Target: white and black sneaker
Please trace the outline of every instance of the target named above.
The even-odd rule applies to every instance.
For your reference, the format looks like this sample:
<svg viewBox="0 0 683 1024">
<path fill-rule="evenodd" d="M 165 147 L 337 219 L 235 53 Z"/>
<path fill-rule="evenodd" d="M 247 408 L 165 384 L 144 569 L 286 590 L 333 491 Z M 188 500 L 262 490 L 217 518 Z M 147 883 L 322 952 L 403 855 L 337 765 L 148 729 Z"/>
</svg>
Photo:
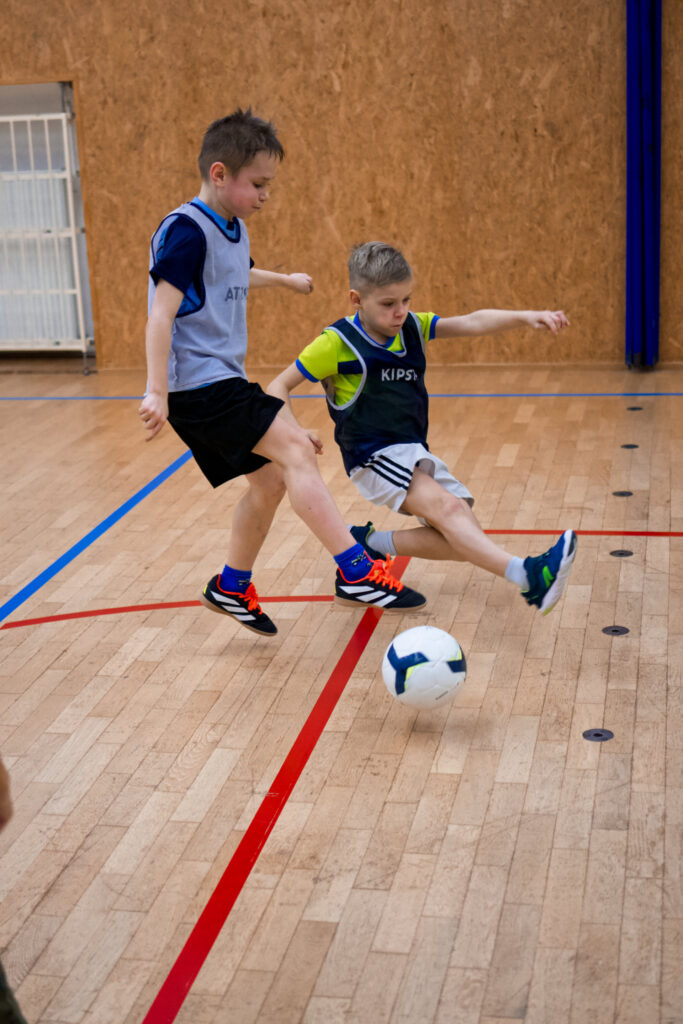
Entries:
<svg viewBox="0 0 683 1024">
<path fill-rule="evenodd" d="M 363 605 L 367 607 L 374 606 L 387 611 L 409 611 L 423 607 L 426 603 L 425 596 L 406 586 L 402 582 L 391 575 L 390 569 L 392 562 L 387 555 L 385 560 L 379 559 L 375 560 L 369 573 L 361 579 L 352 581 L 347 580 L 337 568 L 335 587 L 335 600 L 339 603 L 356 606 Z"/>
<path fill-rule="evenodd" d="M 245 592 L 226 592 L 220 588 L 220 575 L 213 577 L 205 587 L 200 598 L 203 604 L 213 611 L 228 615 L 246 628 L 261 635 L 270 636 L 277 634 L 277 628 L 270 618 L 263 612 L 258 602 L 258 595 L 252 582 Z"/>
</svg>

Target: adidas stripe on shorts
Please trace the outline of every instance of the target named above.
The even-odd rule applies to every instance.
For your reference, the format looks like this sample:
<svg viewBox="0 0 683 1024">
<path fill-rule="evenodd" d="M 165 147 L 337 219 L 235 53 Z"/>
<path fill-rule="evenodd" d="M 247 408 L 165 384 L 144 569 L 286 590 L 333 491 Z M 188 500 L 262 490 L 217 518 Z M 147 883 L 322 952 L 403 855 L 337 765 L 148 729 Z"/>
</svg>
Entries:
<svg viewBox="0 0 683 1024">
<path fill-rule="evenodd" d="M 350 478 L 362 495 L 375 505 L 385 505 L 399 513 L 416 466 L 433 477 L 444 489 L 473 505 L 474 499 L 466 486 L 453 477 L 445 463 L 419 443 L 390 445 L 377 451 L 362 464 L 351 471 Z"/>
</svg>

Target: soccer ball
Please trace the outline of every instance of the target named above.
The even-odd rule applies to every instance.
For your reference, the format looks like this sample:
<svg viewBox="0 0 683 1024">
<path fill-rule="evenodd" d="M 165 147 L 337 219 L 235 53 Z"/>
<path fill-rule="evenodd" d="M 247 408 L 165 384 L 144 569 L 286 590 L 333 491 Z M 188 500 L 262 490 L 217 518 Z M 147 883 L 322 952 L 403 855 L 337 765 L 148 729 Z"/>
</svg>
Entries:
<svg viewBox="0 0 683 1024">
<path fill-rule="evenodd" d="M 387 648 L 382 663 L 382 675 L 388 691 L 401 702 L 422 709 L 435 707 L 450 700 L 466 677 L 466 658 L 454 637 L 442 630 L 431 626 L 418 626 L 400 633 Z"/>
</svg>

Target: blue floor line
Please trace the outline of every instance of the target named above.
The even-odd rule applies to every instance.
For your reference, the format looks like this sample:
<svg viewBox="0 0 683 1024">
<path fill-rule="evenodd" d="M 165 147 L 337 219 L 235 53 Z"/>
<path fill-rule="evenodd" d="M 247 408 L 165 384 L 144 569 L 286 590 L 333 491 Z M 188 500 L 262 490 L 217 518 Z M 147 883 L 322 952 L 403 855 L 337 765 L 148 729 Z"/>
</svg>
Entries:
<svg viewBox="0 0 683 1024">
<path fill-rule="evenodd" d="M 178 458 L 81 539 L 0 607 L 0 622 L 42 587 L 127 513 L 187 462 L 193 456 L 189 450 Z"/>
<path fill-rule="evenodd" d="M 445 393 L 430 393 L 430 398 L 449 398 L 453 397 L 464 398 L 543 398 L 547 397 L 554 398 L 577 397 L 634 397 L 638 398 L 653 397 L 671 397 L 682 396 L 683 392 L 564 392 L 560 393 L 554 392 L 544 393 L 459 393 L 455 394 Z"/>
<path fill-rule="evenodd" d="M 139 395 L 108 396 L 103 396 L 0 396 L 0 401 L 103 401 L 112 400 L 116 401 L 131 400 L 141 400 L 143 396 Z"/>
<path fill-rule="evenodd" d="M 582 392 L 506 393 L 429 393 L 430 398 L 555 398 L 580 397 L 584 398 L 599 397 L 613 397 L 617 398 L 632 397 L 636 398 L 655 397 L 683 397 L 683 392 L 678 391 L 670 392 Z M 0 401 L 105 401 L 112 400 L 117 401 L 142 400 L 142 395 L 118 396 L 0 396 Z M 291 399 L 321 399 L 326 397 L 322 394 L 291 394 Z"/>
<path fill-rule="evenodd" d="M 674 392 L 557 392 L 535 393 L 441 393 L 429 392 L 429 398 L 529 398 L 606 397 L 622 398 L 627 397 L 643 398 L 648 397 L 672 397 L 683 396 L 683 392 Z M 300 395 L 292 394 L 291 399 L 298 399 L 325 398 L 323 394 Z"/>
</svg>

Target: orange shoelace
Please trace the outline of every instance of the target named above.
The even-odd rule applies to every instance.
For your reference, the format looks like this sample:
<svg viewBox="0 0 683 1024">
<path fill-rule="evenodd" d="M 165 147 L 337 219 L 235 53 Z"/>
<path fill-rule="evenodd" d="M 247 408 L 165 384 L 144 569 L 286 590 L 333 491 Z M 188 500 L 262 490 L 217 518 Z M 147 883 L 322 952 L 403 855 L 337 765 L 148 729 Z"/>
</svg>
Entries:
<svg viewBox="0 0 683 1024">
<path fill-rule="evenodd" d="M 239 597 L 246 598 L 248 602 L 247 607 L 248 611 L 255 611 L 262 612 L 259 603 L 259 599 L 254 584 L 251 582 L 245 592 L 235 591 L 233 592 L 224 590 L 221 585 L 220 574 L 217 583 L 218 589 L 225 594 L 234 594 Z"/>
<path fill-rule="evenodd" d="M 400 592 L 403 588 L 404 584 L 393 576 L 390 571 L 392 563 L 391 556 L 387 555 L 384 561 L 380 559 L 375 560 L 371 571 L 367 577 L 372 581 L 387 586 L 391 589 L 396 589 Z"/>
<path fill-rule="evenodd" d="M 249 611 L 257 610 L 260 614 L 261 612 L 258 596 L 254 585 L 252 582 L 242 596 L 248 599 L 248 603 L 247 607 Z"/>
</svg>

